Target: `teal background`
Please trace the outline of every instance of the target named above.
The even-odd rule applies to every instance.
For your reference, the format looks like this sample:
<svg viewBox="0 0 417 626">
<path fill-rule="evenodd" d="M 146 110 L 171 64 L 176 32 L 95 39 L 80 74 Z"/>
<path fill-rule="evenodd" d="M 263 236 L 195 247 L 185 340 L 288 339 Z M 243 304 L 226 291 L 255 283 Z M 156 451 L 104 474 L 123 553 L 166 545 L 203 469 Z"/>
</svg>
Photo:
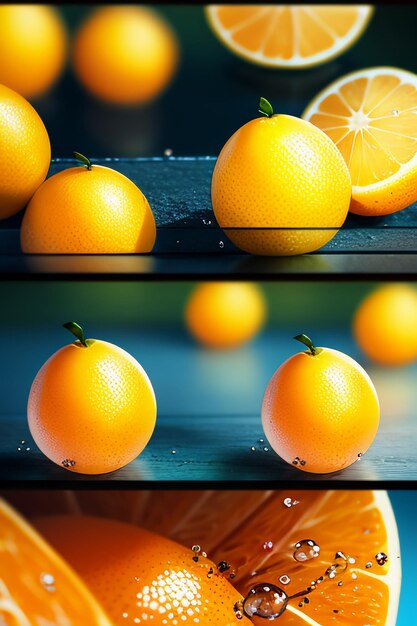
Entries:
<svg viewBox="0 0 417 626">
<path fill-rule="evenodd" d="M 396 626 L 409 626 L 414 623 L 412 618 L 415 614 L 415 587 L 416 577 L 414 551 L 415 547 L 415 521 L 417 518 L 417 491 L 413 490 L 405 491 L 390 491 L 389 494 L 396 518 L 399 533 L 401 550 L 402 577 L 402 581 L 399 611 Z"/>
</svg>

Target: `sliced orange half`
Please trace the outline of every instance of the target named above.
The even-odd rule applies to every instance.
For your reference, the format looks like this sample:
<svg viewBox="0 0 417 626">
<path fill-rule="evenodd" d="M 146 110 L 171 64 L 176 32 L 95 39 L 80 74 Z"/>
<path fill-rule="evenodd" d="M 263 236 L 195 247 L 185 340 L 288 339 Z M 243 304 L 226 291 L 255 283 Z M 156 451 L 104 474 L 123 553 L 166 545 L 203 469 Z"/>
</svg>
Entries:
<svg viewBox="0 0 417 626">
<path fill-rule="evenodd" d="M 366 28 L 373 11 L 371 5 L 311 5 L 211 5 L 206 8 L 209 23 L 217 37 L 233 52 L 251 62 L 278 68 L 303 68 L 323 63 L 337 56 L 352 46 Z"/>
<path fill-rule="evenodd" d="M 113 626 L 99 606 L 97 602 L 78 577 L 39 535 L 10 508 L 4 501 L 0 500 L 0 624 L 8 626 L 39 626 L 43 625 L 66 626 Z"/>
<path fill-rule="evenodd" d="M 388 67 L 378 67 L 354 72 L 337 80 L 321 92 L 309 105 L 303 114 L 304 118 L 322 129 L 338 146 L 350 170 L 353 185 L 350 211 L 362 215 L 386 215 L 405 208 L 417 200 L 417 75 L 400 69 Z"/>
<path fill-rule="evenodd" d="M 307 597 L 310 602 L 304 603 L 302 597 L 290 601 L 287 609 L 277 622 L 280 626 L 332 626 L 337 623 L 352 626 L 395 626 L 401 581 L 400 551 L 397 527 L 388 496 L 385 491 L 325 491 L 321 490 L 285 491 L 196 491 L 132 491 L 120 493 L 92 492 L 71 492 L 65 500 L 62 493 L 49 492 L 41 502 L 29 492 L 13 494 L 13 498 L 26 511 L 46 512 L 61 511 L 92 514 L 125 520 L 164 535 L 188 547 L 198 543 L 214 562 L 227 561 L 236 571 L 236 577 L 230 581 L 244 596 L 255 583 L 268 582 L 277 585 L 290 595 L 306 589 L 312 581 L 324 575 L 324 580 Z M 297 562 L 293 557 L 295 543 L 304 539 L 314 540 L 320 547 L 319 557 L 306 562 Z M 348 564 L 346 571 L 330 580 L 324 574 L 339 550 L 355 561 Z M 381 551 L 389 557 L 385 564 L 379 565 L 375 557 Z M 265 620 L 254 618 L 255 623 L 264 626 Z"/>
</svg>

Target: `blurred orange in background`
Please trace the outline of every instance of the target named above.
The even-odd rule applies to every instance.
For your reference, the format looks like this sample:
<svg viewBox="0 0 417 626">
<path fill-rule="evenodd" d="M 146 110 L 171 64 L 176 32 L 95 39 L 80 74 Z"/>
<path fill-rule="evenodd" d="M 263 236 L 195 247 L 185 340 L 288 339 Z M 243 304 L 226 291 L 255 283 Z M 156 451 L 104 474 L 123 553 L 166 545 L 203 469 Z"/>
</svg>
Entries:
<svg viewBox="0 0 417 626">
<path fill-rule="evenodd" d="M 115 103 L 132 105 L 149 101 L 158 95 L 168 84 L 172 78 L 177 67 L 179 54 L 177 39 L 169 26 L 157 12 L 143 7 L 135 6 L 109 6 L 96 10 L 84 21 L 75 37 L 73 55 L 74 68 L 78 77 L 86 88 L 98 98 Z"/>
<path fill-rule="evenodd" d="M 0 83 L 12 88 L 22 95 L 29 98 L 40 96 L 50 88 L 60 75 L 65 63 L 67 47 L 65 27 L 57 11 L 46 5 L 6 5 L 0 6 Z"/>
</svg>

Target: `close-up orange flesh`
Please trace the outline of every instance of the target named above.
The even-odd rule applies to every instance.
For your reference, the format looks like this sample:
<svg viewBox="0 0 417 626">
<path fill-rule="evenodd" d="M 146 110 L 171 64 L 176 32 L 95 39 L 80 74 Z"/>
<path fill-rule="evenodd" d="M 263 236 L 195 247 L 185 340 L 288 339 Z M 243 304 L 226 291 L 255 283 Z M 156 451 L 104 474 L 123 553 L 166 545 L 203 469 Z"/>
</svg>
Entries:
<svg viewBox="0 0 417 626">
<path fill-rule="evenodd" d="M 308 595 L 309 602 L 299 606 L 300 598 L 291 599 L 277 623 L 296 626 L 328 626 L 336 624 L 355 626 L 394 626 L 401 578 L 399 545 L 394 516 L 385 492 L 359 491 L 195 491 L 53 492 L 36 495 L 30 492 L 13 492 L 11 500 L 25 515 L 42 514 L 42 518 L 35 518 L 35 526 L 75 570 L 109 615 L 115 626 L 152 620 L 153 624 L 170 625 L 185 623 L 215 626 L 235 626 L 234 603 L 247 595 L 254 583 L 270 583 L 282 588 L 288 596 L 307 590 L 313 580 L 324 578 Z M 318 557 L 303 563 L 293 558 L 295 544 L 304 539 L 312 539 L 321 547 Z M 330 580 L 324 573 L 340 550 L 349 560 L 346 570 Z M 192 606 L 182 606 L 167 597 L 174 592 L 186 597 Z M 221 576 L 215 565 L 225 560 L 231 568 Z M 379 566 L 374 557 L 380 552 L 385 552 L 388 558 L 385 564 Z M 192 545 L 200 545 L 199 559 L 194 562 Z M 176 610 L 180 607 L 195 611 L 194 615 L 184 615 Z M 253 622 L 259 626 L 266 620 L 252 617 Z M 250 623 L 246 618 L 240 624 Z"/>
</svg>

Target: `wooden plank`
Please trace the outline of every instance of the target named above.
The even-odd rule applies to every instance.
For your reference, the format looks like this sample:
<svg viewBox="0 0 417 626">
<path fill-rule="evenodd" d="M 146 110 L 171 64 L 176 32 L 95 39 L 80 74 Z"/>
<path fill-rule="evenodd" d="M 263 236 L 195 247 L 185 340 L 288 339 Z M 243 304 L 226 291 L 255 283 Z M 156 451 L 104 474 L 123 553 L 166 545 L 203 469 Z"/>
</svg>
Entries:
<svg viewBox="0 0 417 626">
<path fill-rule="evenodd" d="M 417 461 L 415 453 L 415 442 L 417 438 L 417 424 L 409 424 L 406 430 L 383 421 L 376 440 L 371 448 L 361 461 L 339 473 L 327 475 L 308 474 L 286 464 L 272 450 L 264 451 L 258 440 L 264 439 L 258 416 L 159 416 L 157 428 L 149 445 L 137 460 L 116 472 L 104 476 L 92 477 L 75 474 L 56 466 L 40 453 L 29 436 L 25 420 L 22 416 L 1 416 L 0 481 L 59 481 L 87 483 L 101 481 L 212 481 L 216 483 L 224 481 L 263 481 L 280 483 L 284 481 L 328 482 L 347 481 L 417 481 Z M 253 446 L 258 449 L 254 452 L 250 451 Z M 19 444 L 23 436 L 24 445 Z"/>
</svg>

